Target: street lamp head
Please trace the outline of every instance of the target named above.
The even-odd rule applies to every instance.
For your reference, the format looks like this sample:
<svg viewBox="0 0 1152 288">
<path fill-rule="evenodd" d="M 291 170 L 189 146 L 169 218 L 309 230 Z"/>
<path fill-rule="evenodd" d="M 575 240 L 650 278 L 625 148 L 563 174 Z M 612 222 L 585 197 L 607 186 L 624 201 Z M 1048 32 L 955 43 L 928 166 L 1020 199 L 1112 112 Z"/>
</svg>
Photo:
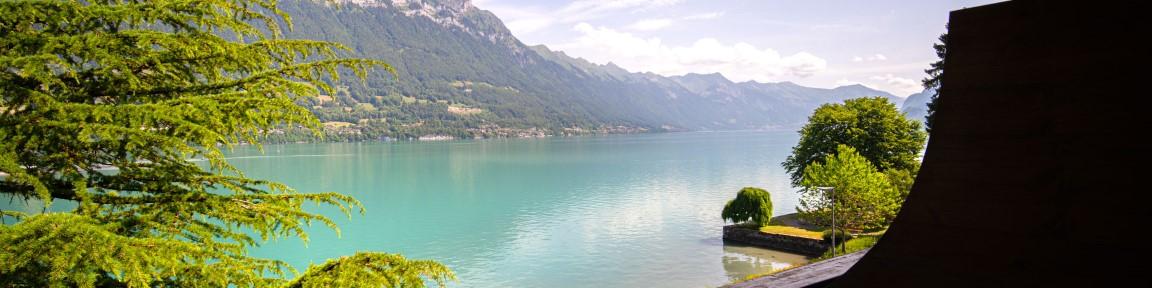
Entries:
<svg viewBox="0 0 1152 288">
<path fill-rule="evenodd" d="M 822 190 L 834 190 L 834 187 L 814 187 L 815 189 Z"/>
</svg>

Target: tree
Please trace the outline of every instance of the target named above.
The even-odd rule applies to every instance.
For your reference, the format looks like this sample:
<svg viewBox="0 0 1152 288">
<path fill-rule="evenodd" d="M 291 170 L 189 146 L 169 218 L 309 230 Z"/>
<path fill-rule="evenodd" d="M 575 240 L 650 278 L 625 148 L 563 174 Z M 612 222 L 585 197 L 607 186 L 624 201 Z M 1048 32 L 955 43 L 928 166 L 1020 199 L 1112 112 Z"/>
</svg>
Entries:
<svg viewBox="0 0 1152 288">
<path fill-rule="evenodd" d="M 421 276 L 427 273 L 452 274 L 447 268 L 437 262 L 425 260 L 408 260 L 397 254 L 361 253 L 351 256 L 329 261 L 325 264 L 311 267 L 301 276 L 284 287 L 289 288 L 367 287 L 380 287 L 381 282 L 386 287 L 423 287 L 424 281 Z M 397 266 L 393 263 L 405 263 Z"/>
<path fill-rule="evenodd" d="M 933 47 L 938 58 L 938 61 L 931 63 L 929 69 L 924 70 L 928 77 L 922 80 L 923 87 L 934 91 L 934 92 L 927 104 L 927 113 L 925 117 L 925 124 L 927 131 L 931 131 L 935 112 L 937 108 L 937 101 L 941 92 L 939 88 L 941 87 L 944 72 L 943 68 L 947 52 L 948 34 L 944 33 L 939 36 L 939 43 L 934 43 Z"/>
<path fill-rule="evenodd" d="M 894 169 L 890 169 L 883 172 L 888 180 L 893 186 L 894 189 L 899 193 L 900 199 L 905 199 L 910 192 L 915 180 L 915 175 L 913 175 L 911 171 L 907 170 Z"/>
<path fill-rule="evenodd" d="M 800 130 L 801 138 L 798 144 L 793 147 L 792 154 L 781 164 L 790 174 L 793 186 L 800 186 L 805 168 L 814 163 L 818 163 L 830 155 L 835 154 L 839 145 L 847 145 L 854 148 L 881 172 L 892 169 L 908 170 L 914 175 L 919 167 L 919 155 L 927 136 L 918 122 L 906 119 L 892 103 L 882 97 L 849 99 L 842 104 L 826 104 L 816 109 L 805 126 Z"/>
<path fill-rule="evenodd" d="M 746 222 L 755 224 L 761 227 L 769 224 L 772 216 L 772 204 L 769 192 L 760 188 L 750 187 L 745 187 L 738 192 L 736 198 L 727 202 L 722 212 L 722 218 L 736 223 Z"/>
<path fill-rule="evenodd" d="M 249 178 L 226 162 L 221 150 L 241 142 L 253 143 L 273 127 L 301 125 L 318 134 L 320 125 L 313 115 L 293 101 L 334 90 L 321 79 L 336 79 L 342 70 L 362 78 L 373 67 L 393 71 L 385 62 L 338 57 L 348 49 L 336 43 L 282 39 L 280 23 L 292 27 L 289 17 L 276 8 L 277 0 L 29 1 L 0 1 L 0 173 L 0 194 L 42 205 L 46 211 L 59 200 L 78 204 L 71 211 L 28 215 L 13 211 L 0 211 L 0 286 L 9 287 L 264 287 L 338 282 L 340 287 L 422 287 L 426 278 L 440 285 L 455 277 L 444 265 L 429 261 L 412 261 L 393 254 L 361 253 L 312 268 L 289 283 L 285 278 L 296 271 L 282 261 L 250 257 L 245 251 L 271 238 L 300 237 L 307 241 L 306 226 L 319 222 L 336 230 L 335 223 L 323 215 L 303 211 L 304 203 L 333 204 L 347 215 L 364 209 L 354 198 L 336 193 L 300 193 L 282 184 Z M 204 159 L 205 167 L 185 159 Z"/>
<path fill-rule="evenodd" d="M 838 226 L 853 230 L 872 230 L 884 227 L 894 218 L 903 200 L 899 191 L 888 181 L 888 177 L 877 169 L 855 149 L 846 145 L 838 145 L 836 154 L 827 155 L 823 163 L 814 163 L 805 168 L 802 184 L 803 189 L 798 210 L 801 218 L 810 223 L 821 225 L 829 225 L 832 214 L 832 200 L 836 205 L 836 217 Z M 834 192 L 824 191 L 815 187 L 834 187 Z M 834 193 L 835 199 L 830 196 L 825 193 Z"/>
</svg>

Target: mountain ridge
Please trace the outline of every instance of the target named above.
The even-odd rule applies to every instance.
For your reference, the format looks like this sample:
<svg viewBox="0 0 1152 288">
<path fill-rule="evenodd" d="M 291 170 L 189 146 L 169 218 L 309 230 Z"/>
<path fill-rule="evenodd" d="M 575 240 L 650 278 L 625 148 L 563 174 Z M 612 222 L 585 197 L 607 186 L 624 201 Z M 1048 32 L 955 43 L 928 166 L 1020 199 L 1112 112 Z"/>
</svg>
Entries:
<svg viewBox="0 0 1152 288">
<path fill-rule="evenodd" d="M 937 91 L 934 89 L 925 89 L 924 91 L 913 94 L 907 97 L 902 106 L 902 110 L 907 118 L 924 123 L 927 115 L 927 105 L 931 98 L 931 96 Z"/>
<path fill-rule="evenodd" d="M 719 73 L 663 76 L 652 73 L 634 73 L 613 64 L 596 64 L 541 45 L 527 46 L 514 37 L 497 16 L 464 0 L 340 0 L 337 5 L 301 0 L 281 2 L 280 8 L 291 15 L 296 28 L 286 33 L 287 38 L 335 41 L 354 49 L 348 56 L 385 60 L 397 69 L 396 77 L 374 73 L 362 83 L 351 81 L 337 83 L 337 94 L 300 102 L 326 123 L 334 123 L 328 134 L 343 139 L 412 139 L 433 135 L 467 138 L 512 137 L 655 131 L 755 129 L 793 129 L 799 127 L 817 105 L 870 95 L 888 98 L 898 105 L 904 100 L 884 91 L 862 87 L 812 88 L 789 83 L 733 82 Z"/>
</svg>

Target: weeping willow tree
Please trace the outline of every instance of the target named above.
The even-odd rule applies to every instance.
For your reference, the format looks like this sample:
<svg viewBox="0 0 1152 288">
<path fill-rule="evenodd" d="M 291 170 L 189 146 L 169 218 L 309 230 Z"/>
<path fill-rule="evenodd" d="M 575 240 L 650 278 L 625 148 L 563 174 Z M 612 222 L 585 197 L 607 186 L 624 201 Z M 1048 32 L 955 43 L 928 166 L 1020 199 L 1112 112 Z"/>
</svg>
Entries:
<svg viewBox="0 0 1152 288">
<path fill-rule="evenodd" d="M 747 223 L 761 227 L 769 225 L 772 215 L 772 204 L 769 192 L 760 188 L 752 187 L 745 187 L 738 192 L 737 197 L 727 202 L 722 211 L 721 215 L 724 220 L 731 221 L 736 224 Z"/>
<path fill-rule="evenodd" d="M 423 287 L 428 280 L 441 286 L 455 277 L 446 267 L 435 262 L 409 260 L 394 254 L 364 253 L 333 260 L 300 273 L 282 261 L 250 257 L 245 251 L 270 239 L 295 236 L 307 240 L 306 228 L 314 223 L 336 228 L 332 219 L 303 210 L 305 203 L 337 206 L 347 217 L 364 209 L 354 198 L 336 193 L 302 193 L 278 183 L 249 178 L 226 162 L 221 150 L 242 142 L 257 143 L 262 135 L 278 127 L 299 126 L 319 131 L 320 123 L 307 111 L 293 102 L 331 89 L 324 79 L 337 79 L 343 70 L 362 78 L 373 68 L 394 72 L 385 62 L 340 57 L 348 49 L 336 43 L 283 39 L 281 28 L 291 28 L 289 17 L 277 9 L 277 0 L 0 0 L 0 193 L 9 201 L 25 201 L 52 213 L 27 214 L 0 210 L 0 287 Z M 51 205 L 63 202 L 76 204 L 65 210 Z M 202 159 L 202 165 L 189 160 Z"/>
</svg>

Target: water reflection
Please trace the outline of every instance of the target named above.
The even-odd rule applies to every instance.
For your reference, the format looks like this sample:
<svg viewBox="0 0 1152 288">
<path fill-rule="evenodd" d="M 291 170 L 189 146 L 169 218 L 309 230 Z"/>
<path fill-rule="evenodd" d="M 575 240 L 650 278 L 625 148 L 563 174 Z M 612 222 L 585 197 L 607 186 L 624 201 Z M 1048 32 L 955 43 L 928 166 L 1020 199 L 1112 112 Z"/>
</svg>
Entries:
<svg viewBox="0 0 1152 288">
<path fill-rule="evenodd" d="M 744 245 L 725 241 L 721 258 L 724 269 L 730 281 L 740 281 L 751 275 L 762 274 L 785 269 L 806 264 L 810 261 L 806 256 Z"/>
</svg>

